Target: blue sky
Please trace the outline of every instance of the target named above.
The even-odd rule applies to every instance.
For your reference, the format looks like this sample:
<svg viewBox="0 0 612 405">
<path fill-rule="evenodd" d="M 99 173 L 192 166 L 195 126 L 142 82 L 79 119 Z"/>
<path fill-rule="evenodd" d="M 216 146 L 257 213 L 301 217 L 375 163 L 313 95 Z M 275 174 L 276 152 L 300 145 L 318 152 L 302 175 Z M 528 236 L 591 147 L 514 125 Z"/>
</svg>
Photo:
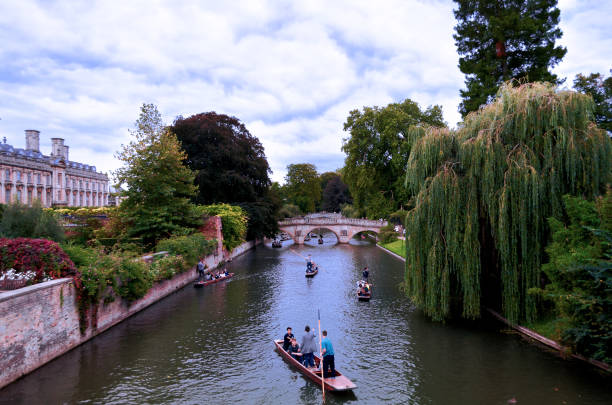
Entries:
<svg viewBox="0 0 612 405">
<path fill-rule="evenodd" d="M 321 172 L 343 167 L 342 138 L 348 137 L 342 127 L 350 110 L 367 106 L 381 106 L 411 98 L 423 107 L 441 103 L 446 121 L 453 127 L 460 118 L 457 108 L 463 81 L 452 36 L 455 23 L 452 1 L 257 1 L 231 2 L 209 1 L 37 1 L 0 1 L 0 134 L 16 147 L 24 147 L 24 129 L 41 130 L 41 150 L 50 153 L 50 137 L 62 137 L 70 148 L 70 158 L 110 172 L 120 166 L 113 153 L 130 140 L 129 133 L 143 102 L 156 104 L 168 124 L 176 117 L 211 111 L 237 116 L 263 144 L 276 181 L 282 181 L 289 163 L 314 163 Z M 554 70 L 570 87 L 576 73 L 607 72 L 612 68 L 612 1 L 560 0 L 562 37 L 561 42 L 569 52 Z"/>
</svg>

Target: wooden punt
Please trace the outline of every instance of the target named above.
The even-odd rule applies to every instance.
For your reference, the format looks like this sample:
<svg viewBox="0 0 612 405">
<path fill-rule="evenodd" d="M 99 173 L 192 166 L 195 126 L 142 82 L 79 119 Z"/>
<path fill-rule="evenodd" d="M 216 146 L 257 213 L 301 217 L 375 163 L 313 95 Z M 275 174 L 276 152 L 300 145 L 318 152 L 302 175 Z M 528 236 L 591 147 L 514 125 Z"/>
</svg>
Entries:
<svg viewBox="0 0 612 405">
<path fill-rule="evenodd" d="M 357 291 L 357 296 L 359 301 L 369 301 L 371 297 L 371 292 L 362 294 L 359 293 L 359 291 Z"/>
<path fill-rule="evenodd" d="M 194 285 L 195 288 L 200 288 L 228 279 L 233 277 L 234 273 L 230 273 L 226 276 L 222 276 L 217 279 L 212 280 L 195 282 Z"/>
<path fill-rule="evenodd" d="M 315 276 L 318 272 L 318 267 L 313 270 L 315 271 L 310 272 L 306 271 L 305 273 L 305 277 L 310 277 L 310 278 Z"/>
<path fill-rule="evenodd" d="M 324 242 L 322 238 L 318 239 L 318 244 L 323 244 Z"/>
<path fill-rule="evenodd" d="M 274 344 L 276 349 L 283 358 L 290 364 L 298 369 L 303 374 L 312 381 L 316 383 L 320 388 L 322 384 L 321 377 L 321 371 L 310 370 L 292 357 L 282 348 L 283 340 L 274 340 Z M 336 369 L 336 376 L 332 378 L 325 378 L 325 391 L 346 391 L 355 389 L 357 386 L 351 381 Z M 319 367 L 320 361 L 320 357 L 315 354 L 314 358 L 316 366 Z"/>
</svg>

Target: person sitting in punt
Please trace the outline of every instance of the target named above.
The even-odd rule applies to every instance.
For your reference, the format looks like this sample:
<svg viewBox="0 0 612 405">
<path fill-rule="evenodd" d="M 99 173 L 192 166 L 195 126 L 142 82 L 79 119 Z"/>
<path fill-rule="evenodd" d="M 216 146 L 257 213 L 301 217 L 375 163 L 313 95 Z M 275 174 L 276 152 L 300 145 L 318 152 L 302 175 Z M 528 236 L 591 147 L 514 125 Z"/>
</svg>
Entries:
<svg viewBox="0 0 612 405">
<path fill-rule="evenodd" d="M 300 347 L 295 338 L 295 337 L 291 339 L 291 343 L 287 351 L 293 358 L 301 363 L 301 358 L 302 354 L 300 350 Z"/>
<path fill-rule="evenodd" d="M 225 268 L 223 274 L 226 278 L 229 274 L 227 270 L 227 268 Z"/>
<path fill-rule="evenodd" d="M 294 337 L 294 335 L 292 333 L 292 329 L 291 327 L 287 327 L 287 332 L 284 336 L 283 346 L 283 350 L 287 351 L 289 347 L 291 344 L 291 339 L 295 338 Z"/>
</svg>

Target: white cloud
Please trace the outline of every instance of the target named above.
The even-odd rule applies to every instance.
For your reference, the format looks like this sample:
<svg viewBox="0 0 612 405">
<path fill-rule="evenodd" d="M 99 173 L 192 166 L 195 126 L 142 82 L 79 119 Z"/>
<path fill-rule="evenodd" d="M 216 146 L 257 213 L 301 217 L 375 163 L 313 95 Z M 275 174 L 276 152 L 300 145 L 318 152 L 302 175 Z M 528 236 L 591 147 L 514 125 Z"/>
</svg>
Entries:
<svg viewBox="0 0 612 405">
<path fill-rule="evenodd" d="M 463 76 L 457 68 L 458 59 L 452 37 L 454 22 L 452 1 L 413 1 L 393 0 L 374 2 L 365 0 L 288 2 L 269 0 L 236 2 L 162 1 L 97 1 L 89 2 L 24 0 L 0 3 L 0 134 L 17 146 L 24 146 L 23 129 L 41 129 L 41 145 L 48 153 L 51 136 L 65 137 L 72 159 L 95 165 L 106 172 L 120 165 L 112 156 L 129 139 L 127 130 L 136 119 L 142 102 L 155 102 L 169 124 L 176 116 L 211 111 L 237 116 L 263 144 L 276 181 L 282 180 L 288 163 L 312 162 L 323 172 L 343 166 L 342 139 L 348 135 L 341 129 L 350 109 L 412 99 L 424 107 L 433 104 L 443 104 L 445 118 L 451 126 L 458 122 L 459 89 L 463 87 Z M 577 72 L 608 71 L 611 58 L 612 37 L 607 19 L 612 13 L 610 3 L 579 0 L 561 0 L 563 42 L 569 53 L 555 71 L 571 81 Z"/>
</svg>

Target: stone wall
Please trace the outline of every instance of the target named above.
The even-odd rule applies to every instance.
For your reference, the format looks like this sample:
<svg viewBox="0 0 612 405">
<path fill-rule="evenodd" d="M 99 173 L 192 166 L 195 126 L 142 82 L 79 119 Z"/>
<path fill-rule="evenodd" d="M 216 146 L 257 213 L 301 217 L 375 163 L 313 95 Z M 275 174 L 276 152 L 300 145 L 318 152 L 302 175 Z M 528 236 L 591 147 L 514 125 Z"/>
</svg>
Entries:
<svg viewBox="0 0 612 405">
<path fill-rule="evenodd" d="M 90 327 L 83 336 L 80 332 L 76 292 L 71 279 L 60 279 L 38 284 L 12 291 L 0 293 L 0 389 L 8 384 L 77 346 L 193 281 L 197 276 L 195 268 L 177 275 L 172 279 L 159 282 L 142 298 L 129 304 L 120 298 L 108 304 L 99 303 L 97 315 L 97 328 Z M 217 267 L 221 261 L 236 257 L 254 247 L 258 242 L 247 242 L 234 249 L 231 253 L 216 253 L 206 257 L 205 261 L 211 269 Z"/>
</svg>

